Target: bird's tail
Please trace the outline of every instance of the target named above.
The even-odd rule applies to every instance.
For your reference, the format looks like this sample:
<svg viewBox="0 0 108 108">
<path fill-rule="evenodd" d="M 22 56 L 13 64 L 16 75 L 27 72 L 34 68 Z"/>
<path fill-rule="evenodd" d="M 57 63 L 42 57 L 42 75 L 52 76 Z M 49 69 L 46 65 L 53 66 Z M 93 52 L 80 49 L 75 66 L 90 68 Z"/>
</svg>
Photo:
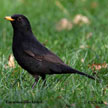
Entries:
<svg viewBox="0 0 108 108">
<path fill-rule="evenodd" d="M 94 80 L 96 79 L 92 76 L 85 73 L 79 71 L 71 68 L 69 72 L 70 73 L 79 74 L 87 77 Z"/>
<path fill-rule="evenodd" d="M 58 66 L 60 67 L 53 69 L 55 70 L 50 70 L 53 72 L 51 73 L 58 74 L 79 74 L 87 77 L 94 80 L 96 79 L 92 76 L 87 74 L 74 69 L 66 65 L 67 66 L 60 65 L 62 66 Z M 57 69 L 57 70 L 56 71 L 56 69 Z"/>
</svg>

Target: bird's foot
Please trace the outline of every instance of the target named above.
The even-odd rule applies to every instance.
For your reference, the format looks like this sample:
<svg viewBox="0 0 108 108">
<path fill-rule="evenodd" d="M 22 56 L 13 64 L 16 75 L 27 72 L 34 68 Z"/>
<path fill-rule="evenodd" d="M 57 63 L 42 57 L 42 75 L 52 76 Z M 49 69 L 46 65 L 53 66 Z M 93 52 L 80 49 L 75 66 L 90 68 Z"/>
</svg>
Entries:
<svg viewBox="0 0 108 108">
<path fill-rule="evenodd" d="M 34 88 L 37 82 L 35 81 L 32 86 L 32 90 Z"/>
<path fill-rule="evenodd" d="M 38 81 L 39 80 L 39 76 L 37 75 L 33 76 L 35 77 L 35 81 L 32 86 L 32 88 L 34 88 Z"/>
</svg>

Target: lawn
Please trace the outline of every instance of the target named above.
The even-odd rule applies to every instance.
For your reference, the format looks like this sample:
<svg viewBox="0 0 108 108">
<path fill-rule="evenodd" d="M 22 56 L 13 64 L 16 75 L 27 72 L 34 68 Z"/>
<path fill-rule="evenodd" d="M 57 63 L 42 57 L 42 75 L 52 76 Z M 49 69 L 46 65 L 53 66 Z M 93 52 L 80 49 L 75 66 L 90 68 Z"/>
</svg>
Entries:
<svg viewBox="0 0 108 108">
<path fill-rule="evenodd" d="M 18 107 L 18 108 L 22 107 L 27 108 L 31 107 L 36 108 L 34 107 L 41 108 L 75 108 L 108 108 L 108 5 L 107 7 L 108 1 L 106 0 L 0 0 L 0 61 L 0 108 L 10 108 Z M 73 68 L 91 75 L 101 80 L 101 82 L 95 81 L 79 75 L 75 74 L 50 75 L 52 76 L 47 75 L 47 82 L 45 87 L 43 87 L 43 83 L 41 78 L 33 90 L 32 85 L 34 81 L 33 77 L 19 66 L 15 60 L 15 67 L 13 68 L 8 65 L 9 60 L 8 59 L 12 52 L 12 38 L 13 32 L 12 27 L 9 21 L 4 20 L 5 16 L 16 14 L 23 14 L 29 18 L 33 31 L 33 32 L 39 41 L 52 51 L 56 53 L 65 63 L 69 65 Z M 86 20 L 74 23 L 77 15 L 81 16 L 85 16 Z M 64 19 L 69 23 L 67 26 L 63 20 Z M 65 27 L 63 29 L 63 23 Z"/>
</svg>

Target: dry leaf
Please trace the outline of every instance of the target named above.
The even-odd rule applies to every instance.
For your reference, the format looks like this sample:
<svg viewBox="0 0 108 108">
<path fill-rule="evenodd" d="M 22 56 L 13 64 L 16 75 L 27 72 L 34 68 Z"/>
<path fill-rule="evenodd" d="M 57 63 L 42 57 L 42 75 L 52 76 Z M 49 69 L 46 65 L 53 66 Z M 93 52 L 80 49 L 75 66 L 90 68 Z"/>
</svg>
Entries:
<svg viewBox="0 0 108 108">
<path fill-rule="evenodd" d="M 104 104 L 107 105 L 108 105 L 108 102 L 105 101 Z"/>
<path fill-rule="evenodd" d="M 56 29 L 59 31 L 64 30 L 68 30 L 72 29 L 72 25 L 73 26 L 71 21 L 70 21 L 65 18 L 61 19 L 56 25 Z"/>
<path fill-rule="evenodd" d="M 82 57 L 81 62 L 84 63 L 84 58 L 83 59 Z"/>
<path fill-rule="evenodd" d="M 78 23 L 79 25 L 86 24 L 90 24 L 90 22 L 88 18 L 87 17 L 80 14 L 79 14 L 75 16 L 73 20 L 73 23 L 77 25 Z"/>
<path fill-rule="evenodd" d="M 8 59 L 8 65 L 9 67 L 14 68 L 15 67 L 14 58 L 12 54 L 11 54 Z"/>
<path fill-rule="evenodd" d="M 99 108 L 101 107 L 96 105 L 95 108 Z"/>
<path fill-rule="evenodd" d="M 82 49 L 89 48 L 89 46 L 87 45 L 80 45 L 81 50 Z"/>
<path fill-rule="evenodd" d="M 102 68 L 105 69 L 108 67 L 108 64 L 107 63 L 104 63 L 100 64 L 93 64 L 88 66 L 93 70 L 101 70 Z"/>
</svg>

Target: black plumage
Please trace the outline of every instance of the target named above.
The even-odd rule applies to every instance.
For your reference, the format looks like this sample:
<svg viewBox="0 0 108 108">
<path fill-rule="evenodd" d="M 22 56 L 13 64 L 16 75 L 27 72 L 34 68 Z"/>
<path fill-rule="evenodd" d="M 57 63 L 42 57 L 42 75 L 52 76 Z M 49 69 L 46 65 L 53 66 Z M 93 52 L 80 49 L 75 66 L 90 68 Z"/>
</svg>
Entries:
<svg viewBox="0 0 108 108">
<path fill-rule="evenodd" d="M 96 79 L 95 78 L 85 73 L 77 71 L 78 70 L 73 69 L 69 66 L 67 65 L 57 56 L 45 47 L 37 40 L 33 33 L 29 22 L 27 18 L 23 15 L 15 14 L 17 15 L 13 15 L 10 17 L 6 17 L 4 18 L 8 20 L 12 22 L 11 23 L 13 27 L 13 41 L 12 48 L 14 56 L 19 65 L 26 70 L 32 75 L 35 77 L 35 82 L 33 86 L 35 85 L 39 78 L 40 75 L 44 81 L 45 79 L 46 74 L 66 74 L 71 73 L 83 75 L 89 78 L 94 79 Z"/>
</svg>

